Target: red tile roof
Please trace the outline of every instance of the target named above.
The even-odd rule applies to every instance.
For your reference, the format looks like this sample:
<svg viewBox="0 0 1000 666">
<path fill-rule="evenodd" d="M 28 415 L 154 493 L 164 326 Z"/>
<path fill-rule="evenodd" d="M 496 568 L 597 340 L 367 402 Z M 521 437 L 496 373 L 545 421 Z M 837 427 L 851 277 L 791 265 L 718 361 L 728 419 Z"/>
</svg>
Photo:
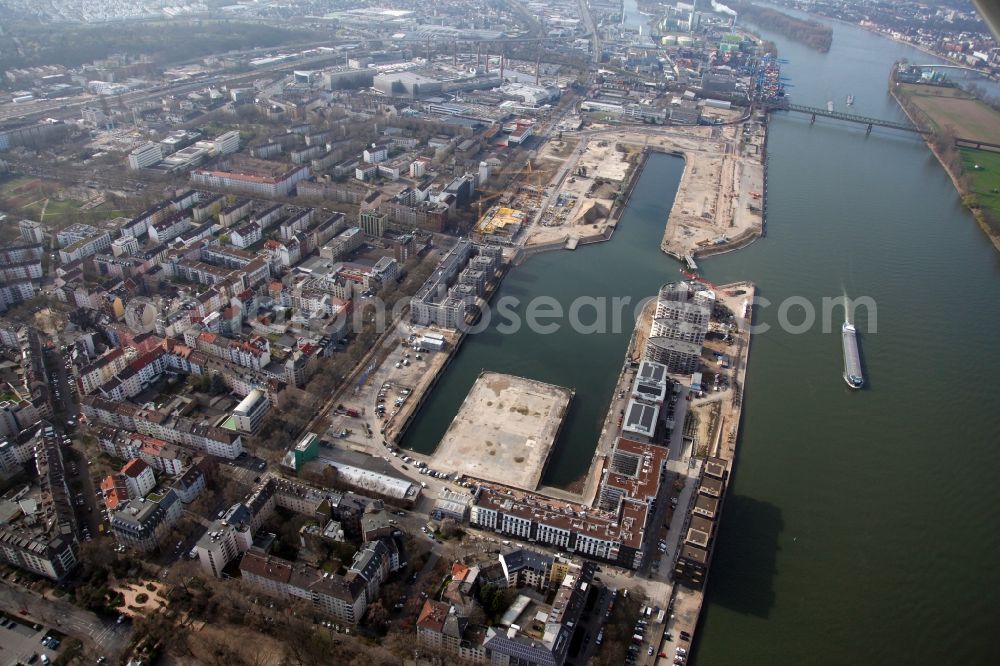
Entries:
<svg viewBox="0 0 1000 666">
<path fill-rule="evenodd" d="M 426 600 L 416 623 L 418 627 L 438 633 L 442 633 L 449 611 L 449 604 L 428 599 Z"/>
<path fill-rule="evenodd" d="M 135 458 L 126 463 L 121 469 L 121 473 L 132 478 L 136 478 L 149 467 L 145 461 Z"/>
</svg>

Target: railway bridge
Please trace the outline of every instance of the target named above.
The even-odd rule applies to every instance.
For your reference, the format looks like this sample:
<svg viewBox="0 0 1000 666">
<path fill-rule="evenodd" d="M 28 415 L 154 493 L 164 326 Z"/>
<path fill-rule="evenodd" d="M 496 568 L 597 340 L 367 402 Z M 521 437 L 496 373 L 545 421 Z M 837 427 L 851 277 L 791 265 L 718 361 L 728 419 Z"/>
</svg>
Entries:
<svg viewBox="0 0 1000 666">
<path fill-rule="evenodd" d="M 807 106 L 792 104 L 788 104 L 778 108 L 811 116 L 811 122 L 815 122 L 817 117 L 826 117 L 866 125 L 868 135 L 874 127 L 883 127 L 922 134 L 931 134 L 931 130 L 923 130 L 909 123 L 880 119 L 854 114 Z"/>
<path fill-rule="evenodd" d="M 866 134 L 870 134 L 874 127 L 883 127 L 925 135 L 930 135 L 934 133 L 932 130 L 922 129 L 909 123 L 886 120 L 814 107 L 788 103 L 780 106 L 775 106 L 771 110 L 783 110 L 810 115 L 811 122 L 815 122 L 817 117 L 824 117 L 866 125 Z M 996 152 L 1000 152 L 1000 144 L 971 138 L 955 137 L 955 147 L 977 148 Z"/>
</svg>

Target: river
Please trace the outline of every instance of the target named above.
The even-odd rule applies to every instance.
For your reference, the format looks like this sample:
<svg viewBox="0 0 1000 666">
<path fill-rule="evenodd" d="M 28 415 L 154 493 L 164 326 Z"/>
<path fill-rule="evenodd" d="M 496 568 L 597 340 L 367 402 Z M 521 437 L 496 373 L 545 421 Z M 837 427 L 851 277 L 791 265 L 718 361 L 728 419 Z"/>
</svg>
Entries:
<svg viewBox="0 0 1000 666">
<path fill-rule="evenodd" d="M 623 0 L 622 7 L 622 25 L 626 28 L 637 31 L 645 27 L 650 18 L 638 10 L 637 4 L 637 0 Z"/>
<path fill-rule="evenodd" d="M 863 333 L 871 322 L 860 316 L 862 352 L 870 387 L 854 394 L 842 385 L 839 336 L 812 331 L 799 336 L 771 330 L 753 340 L 739 455 L 708 588 L 708 602 L 694 660 L 700 666 L 739 664 L 1000 664 L 1000 648 L 991 633 L 1000 624 L 998 507 L 1000 503 L 1000 416 L 992 406 L 1000 397 L 994 370 L 999 367 L 1000 271 L 996 251 L 961 205 L 950 181 L 920 140 L 885 130 L 866 137 L 863 127 L 776 113 L 770 131 L 767 237 L 745 250 L 701 262 L 707 277 L 718 282 L 749 277 L 773 303 L 798 294 L 812 301 L 847 290 L 851 296 L 871 296 L 877 303 L 877 333 Z M 822 107 L 831 97 L 841 110 L 846 94 L 855 94 L 854 113 L 904 121 L 885 87 L 889 66 L 902 56 L 921 63 L 928 56 L 851 26 L 835 24 L 831 51 L 824 55 L 764 31 L 777 45 L 795 103 Z M 775 306 L 759 312 L 765 324 L 777 322 Z"/>
<path fill-rule="evenodd" d="M 774 305 L 758 309 L 758 321 L 773 326 L 753 339 L 739 454 L 709 582 L 707 606 L 693 660 L 699 666 L 761 664 L 1000 664 L 1000 648 L 991 632 L 1000 624 L 1000 531 L 1000 411 L 993 408 L 1000 395 L 994 371 L 1000 366 L 1000 264 L 995 250 L 962 206 L 949 180 L 919 138 L 883 129 L 865 137 L 864 127 L 781 113 L 774 115 L 770 132 L 767 236 L 744 250 L 700 261 L 705 276 L 717 283 L 751 278 Z M 403 445 L 432 451 L 481 368 L 509 372 L 576 388 L 576 399 L 546 475 L 546 482 L 566 485 L 586 471 L 630 332 L 580 336 L 564 328 L 553 334 L 487 332 L 469 338 L 408 433 Z M 658 244 L 683 164 L 677 157 L 657 156 L 649 160 L 612 242 L 534 257 L 508 275 L 498 296 L 550 295 L 565 304 L 578 295 L 647 297 L 678 275 L 676 263 L 658 252 Z M 903 56 L 918 62 L 919 52 L 853 27 L 836 24 L 831 52 L 821 54 L 774 35 L 796 103 L 817 106 L 855 94 L 857 114 L 904 120 L 885 88 L 889 65 Z M 846 290 L 852 297 L 869 296 L 877 303 L 877 318 L 862 311 L 857 318 L 868 387 L 853 393 L 843 384 L 840 332 L 813 327 L 799 335 L 778 329 L 778 302 L 797 296 L 816 306 Z"/>
</svg>

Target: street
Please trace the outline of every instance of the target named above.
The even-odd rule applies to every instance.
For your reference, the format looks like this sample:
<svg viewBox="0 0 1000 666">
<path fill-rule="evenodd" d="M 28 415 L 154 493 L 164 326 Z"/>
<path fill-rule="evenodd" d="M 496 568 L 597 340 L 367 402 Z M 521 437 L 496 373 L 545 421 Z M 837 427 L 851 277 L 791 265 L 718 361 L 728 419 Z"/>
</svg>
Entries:
<svg viewBox="0 0 1000 666">
<path fill-rule="evenodd" d="M 4 581 L 0 586 L 0 604 L 11 612 L 78 638 L 86 644 L 93 644 L 97 651 L 103 655 L 114 656 L 121 654 L 128 645 L 132 629 L 130 624 L 116 624 L 113 620 L 104 621 L 92 612 L 81 609 L 66 601 L 43 598 L 14 584 Z M 19 612 L 22 608 L 28 611 L 26 615 Z"/>
</svg>

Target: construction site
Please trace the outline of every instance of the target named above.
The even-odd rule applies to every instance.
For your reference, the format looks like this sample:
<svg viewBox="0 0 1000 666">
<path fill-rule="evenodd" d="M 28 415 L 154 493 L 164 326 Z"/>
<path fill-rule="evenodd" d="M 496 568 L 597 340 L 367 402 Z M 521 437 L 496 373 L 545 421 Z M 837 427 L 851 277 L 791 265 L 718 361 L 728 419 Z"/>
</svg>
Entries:
<svg viewBox="0 0 1000 666">
<path fill-rule="evenodd" d="M 537 489 L 548 459 L 573 397 L 573 390 L 533 380 L 492 372 L 483 372 L 477 379 L 432 457 L 435 468 L 530 491 Z"/>
<path fill-rule="evenodd" d="M 693 258 L 747 245 L 763 234 L 765 186 L 764 163 L 766 127 L 756 120 L 742 120 L 736 112 L 721 112 L 714 125 L 653 127 L 639 126 L 628 128 L 596 124 L 581 132 L 563 133 L 564 138 L 548 141 L 522 171 L 513 192 L 504 197 L 503 207 L 525 212 L 507 243 L 522 245 L 526 249 L 574 249 L 578 243 L 609 239 L 627 201 L 628 191 L 649 152 L 664 152 L 682 156 L 687 164 L 665 227 L 661 250 L 693 267 Z M 480 216 L 480 224 L 491 216 Z"/>
</svg>

